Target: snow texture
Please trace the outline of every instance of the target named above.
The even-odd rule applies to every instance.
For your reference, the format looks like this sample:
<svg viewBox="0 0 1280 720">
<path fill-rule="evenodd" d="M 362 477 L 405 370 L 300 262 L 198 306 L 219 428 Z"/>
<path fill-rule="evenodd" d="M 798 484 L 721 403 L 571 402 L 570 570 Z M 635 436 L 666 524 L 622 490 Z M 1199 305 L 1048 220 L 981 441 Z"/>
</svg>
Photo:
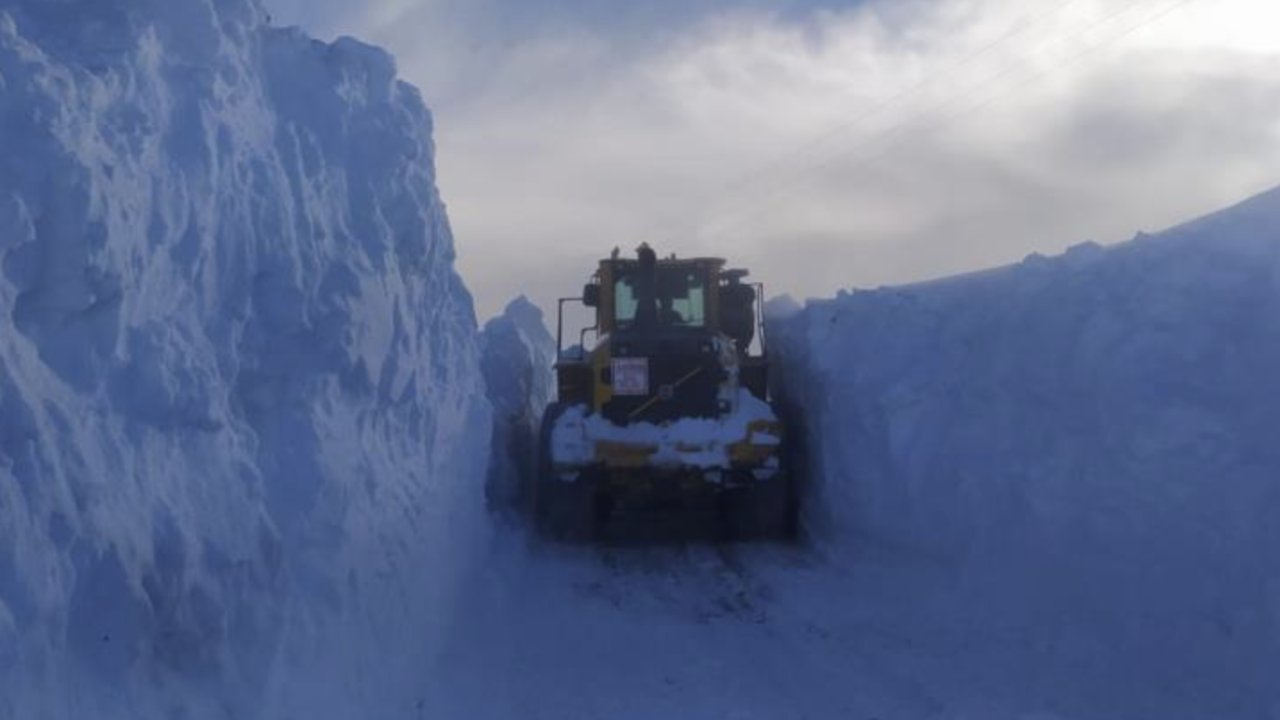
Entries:
<svg viewBox="0 0 1280 720">
<path fill-rule="evenodd" d="M 490 430 L 470 298 L 453 269 L 452 238 L 434 183 L 430 117 L 415 90 L 398 81 L 389 55 L 349 39 L 323 44 L 292 30 L 270 28 L 256 0 L 10 0 L 0 6 L 0 548 L 0 718 L 297 717 L 411 717 L 433 639 L 450 620 L 454 576 L 484 532 L 481 488 Z"/>
<path fill-rule="evenodd" d="M 555 395 L 555 341 L 544 324 L 542 312 L 526 298 L 520 297 L 510 303 L 501 315 L 486 323 L 481 339 L 481 364 L 488 397 L 494 410 L 492 438 L 493 455 L 489 471 L 486 496 L 492 509 L 512 509 L 520 507 L 528 499 L 525 492 L 536 464 L 537 443 L 543 412 Z"/>
<path fill-rule="evenodd" d="M 1030 257 L 1016 266 L 919 285 L 858 292 L 789 312 L 775 305 L 770 334 L 784 369 L 784 390 L 807 434 L 810 477 L 806 519 L 820 546 L 840 554 L 879 547 L 955 575 L 943 592 L 965 622 L 983 626 L 991 641 L 1025 644 L 1037 681 L 1099 694 L 1090 717 L 1277 717 L 1280 709 L 1280 441 L 1280 189 L 1206 219 L 1110 248 L 1085 243 L 1056 258 Z M 1080 678 L 1105 672 L 1107 687 L 1078 684 Z"/>
<path fill-rule="evenodd" d="M 595 462 L 597 443 L 603 442 L 655 448 L 650 460 L 655 467 L 690 467 L 704 469 L 728 469 L 732 466 L 730 454 L 731 445 L 745 442 L 757 445 L 778 445 L 780 437 L 750 428 L 754 422 L 773 422 L 777 419 L 769 405 L 744 388 L 739 388 L 731 412 L 719 418 L 684 418 L 662 425 L 645 422 L 619 426 L 581 405 L 570 407 L 557 421 L 552 431 L 552 457 L 555 462 L 570 465 L 585 465 Z"/>
</svg>

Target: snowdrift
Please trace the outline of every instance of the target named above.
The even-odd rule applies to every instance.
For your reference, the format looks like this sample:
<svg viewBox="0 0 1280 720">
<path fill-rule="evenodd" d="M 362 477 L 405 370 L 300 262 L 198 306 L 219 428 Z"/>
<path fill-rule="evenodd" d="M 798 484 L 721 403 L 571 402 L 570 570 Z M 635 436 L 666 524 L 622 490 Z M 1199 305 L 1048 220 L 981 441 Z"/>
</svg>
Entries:
<svg viewBox="0 0 1280 720">
<path fill-rule="evenodd" d="M 434 183 L 430 116 L 414 89 L 398 81 L 389 55 L 349 39 L 323 45 L 293 30 L 271 28 L 255 0 L 15 0 L 0 7 L 0 430 L 0 717 L 409 717 L 434 635 L 448 622 L 453 578 L 480 528 L 489 425 L 470 298 L 453 269 L 452 238 Z"/>
<path fill-rule="evenodd" d="M 481 336 L 481 366 L 488 398 L 493 408 L 492 457 L 487 477 L 486 494 L 490 508 L 500 512 L 519 509 L 532 499 L 525 496 L 537 456 L 537 444 L 543 412 L 555 394 L 555 341 L 545 324 L 541 310 L 523 296 L 510 302 L 502 314 L 486 323 Z"/>
<path fill-rule="evenodd" d="M 886 548 L 955 577 L 943 602 L 973 623 L 986 623 L 992 642 L 1032 642 L 1069 665 L 1100 667 L 1185 711 L 1212 694 L 1210 706 L 1238 717 L 1263 717 L 1280 707 L 1280 521 L 1280 193 L 1279 189 L 1198 222 L 1110 248 L 1085 243 L 1056 258 L 1032 256 L 1018 266 L 912 286 L 856 292 L 794 310 L 775 306 L 772 330 L 788 396 L 808 436 L 810 480 L 806 518 L 820 544 L 842 554 L 869 547 Z"/>
</svg>

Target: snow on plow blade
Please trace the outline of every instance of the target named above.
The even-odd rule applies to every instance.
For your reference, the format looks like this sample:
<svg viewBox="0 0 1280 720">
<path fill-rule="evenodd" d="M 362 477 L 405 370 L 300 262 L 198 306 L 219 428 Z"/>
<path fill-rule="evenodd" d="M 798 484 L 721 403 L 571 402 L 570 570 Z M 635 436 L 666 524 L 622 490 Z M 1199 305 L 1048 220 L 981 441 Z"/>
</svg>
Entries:
<svg viewBox="0 0 1280 720">
<path fill-rule="evenodd" d="M 619 427 L 582 406 L 569 407 L 550 421 L 549 453 L 538 499 L 540 526 L 557 537 L 598 538 L 609 534 L 609 527 L 642 516 L 652 529 L 694 519 L 694 528 L 743 539 L 789 533 L 790 493 L 781 462 L 782 426 L 770 406 L 743 389 L 732 414 L 716 419 L 685 418 L 665 425 L 642 423 Z"/>
<path fill-rule="evenodd" d="M 599 465 L 610 468 L 701 469 L 711 472 L 747 466 L 751 469 L 778 470 L 777 455 L 781 442 L 781 423 L 768 405 L 743 389 L 736 399 L 736 410 L 728 416 L 714 419 L 686 418 L 664 425 L 646 423 L 618 426 L 597 414 L 589 413 L 584 406 L 572 406 L 555 421 L 551 436 L 551 459 L 556 471 L 569 472 L 576 468 Z"/>
</svg>

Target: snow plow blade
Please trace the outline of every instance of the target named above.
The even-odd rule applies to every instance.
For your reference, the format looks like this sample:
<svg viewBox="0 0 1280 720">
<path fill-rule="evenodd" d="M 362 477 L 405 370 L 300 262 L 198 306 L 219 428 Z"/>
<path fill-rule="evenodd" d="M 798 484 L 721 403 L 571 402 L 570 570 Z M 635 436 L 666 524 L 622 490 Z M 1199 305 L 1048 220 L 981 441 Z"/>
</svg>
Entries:
<svg viewBox="0 0 1280 720">
<path fill-rule="evenodd" d="M 546 454 L 534 495 L 539 528 L 556 538 L 585 540 L 650 536 L 676 538 L 698 537 L 740 540 L 789 537 L 794 531 L 795 498 L 781 462 L 781 425 L 774 419 L 756 419 L 736 427 L 732 421 L 704 425 L 704 430 L 744 431 L 735 441 L 723 442 L 714 437 L 700 442 L 676 439 L 689 435 L 680 425 L 617 428 L 586 415 L 584 409 L 553 406 L 544 421 L 543 444 Z M 616 435 L 636 435 L 635 441 L 619 440 Z M 754 407 L 772 413 L 763 402 Z"/>
</svg>

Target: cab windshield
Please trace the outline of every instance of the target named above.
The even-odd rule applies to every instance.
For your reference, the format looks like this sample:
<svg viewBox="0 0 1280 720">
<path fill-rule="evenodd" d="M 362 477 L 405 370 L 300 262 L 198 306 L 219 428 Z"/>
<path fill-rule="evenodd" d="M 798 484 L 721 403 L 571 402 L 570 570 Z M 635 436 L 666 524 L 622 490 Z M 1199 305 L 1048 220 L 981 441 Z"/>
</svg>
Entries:
<svg viewBox="0 0 1280 720">
<path fill-rule="evenodd" d="M 702 271 L 695 267 L 658 267 L 655 286 L 658 325 L 665 327 L 704 327 L 706 322 L 706 285 Z M 640 299 L 638 295 L 638 268 L 632 267 L 619 267 L 615 288 L 615 318 L 617 327 L 627 327 L 634 324 L 639 310 Z"/>
</svg>

